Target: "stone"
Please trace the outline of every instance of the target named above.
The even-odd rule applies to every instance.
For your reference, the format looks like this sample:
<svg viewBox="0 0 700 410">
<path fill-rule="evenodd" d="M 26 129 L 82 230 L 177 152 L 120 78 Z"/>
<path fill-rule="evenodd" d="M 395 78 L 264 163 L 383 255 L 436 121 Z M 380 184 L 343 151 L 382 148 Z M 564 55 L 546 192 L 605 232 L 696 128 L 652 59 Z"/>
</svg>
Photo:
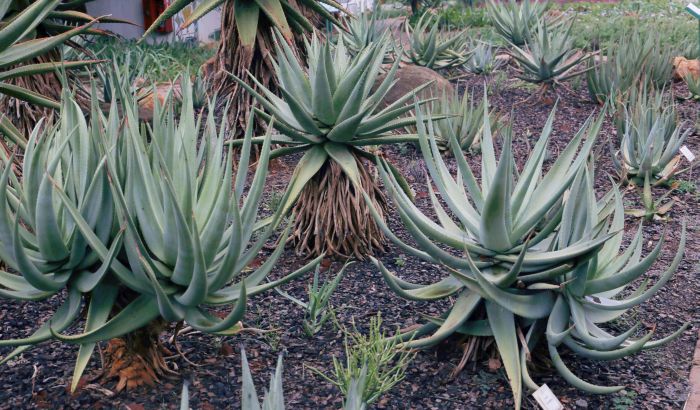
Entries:
<svg viewBox="0 0 700 410">
<path fill-rule="evenodd" d="M 425 67 L 412 65 L 405 65 L 398 68 L 395 78 L 396 83 L 385 96 L 382 104 L 386 106 L 396 101 L 403 96 L 417 87 L 429 82 L 434 81 L 431 85 L 422 90 L 418 94 L 418 99 L 424 99 L 434 97 L 441 97 L 445 92 L 448 96 L 454 93 L 454 87 L 448 80 L 434 70 Z M 375 88 L 379 86 L 385 77 L 384 75 L 380 75 L 375 83 Z M 412 99 L 409 103 L 413 103 Z"/>
<path fill-rule="evenodd" d="M 148 122 L 152 120 L 154 108 L 154 94 L 153 85 L 148 84 L 144 79 L 140 78 L 134 81 L 134 86 L 140 89 L 138 94 L 139 116 L 139 120 Z M 157 83 L 155 86 L 155 96 L 159 101 L 160 105 L 163 106 L 169 93 L 171 92 L 175 101 L 181 101 L 181 79 L 174 83 Z"/>
<path fill-rule="evenodd" d="M 696 79 L 700 77 L 700 60 L 689 60 L 681 56 L 676 56 L 673 61 L 673 66 L 674 70 L 673 75 L 674 80 L 677 81 L 684 79 L 688 75 L 692 75 L 693 78 Z"/>
</svg>

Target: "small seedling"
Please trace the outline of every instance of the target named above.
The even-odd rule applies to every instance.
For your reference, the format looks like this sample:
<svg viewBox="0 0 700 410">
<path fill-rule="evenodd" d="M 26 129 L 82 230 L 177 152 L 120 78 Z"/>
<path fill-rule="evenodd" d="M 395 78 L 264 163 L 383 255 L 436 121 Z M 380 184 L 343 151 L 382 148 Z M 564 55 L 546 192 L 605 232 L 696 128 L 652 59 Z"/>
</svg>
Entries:
<svg viewBox="0 0 700 410">
<path fill-rule="evenodd" d="M 679 193 L 684 194 L 688 193 L 691 194 L 697 192 L 697 188 L 696 184 L 692 181 L 680 180 L 676 180 L 670 185 L 675 186 L 675 190 Z"/>
<path fill-rule="evenodd" d="M 271 194 L 268 205 L 271 212 L 277 212 L 284 196 L 283 193 L 276 190 L 274 190 Z"/>
<path fill-rule="evenodd" d="M 307 336 L 311 337 L 318 333 L 323 327 L 326 322 L 333 314 L 333 310 L 329 305 L 329 301 L 331 296 L 339 284 L 346 269 L 351 263 L 346 263 L 335 278 L 320 285 L 319 281 L 320 265 L 316 268 L 312 284 L 308 288 L 308 302 L 304 302 L 278 289 L 274 289 L 284 297 L 301 307 L 305 310 L 305 317 L 302 324 L 304 332 Z"/>
<path fill-rule="evenodd" d="M 359 332 L 353 323 L 353 331 L 345 330 L 345 362 L 335 357 L 333 361 L 334 369 L 330 376 L 311 366 L 310 369 L 339 388 L 346 398 L 352 393 L 357 394 L 361 390 L 362 401 L 368 405 L 373 403 L 405 377 L 405 370 L 415 355 L 413 351 L 401 350 L 399 338 L 387 337 L 381 329 L 381 315 L 379 314 L 371 319 L 367 336 Z"/>
<path fill-rule="evenodd" d="M 662 195 L 658 200 L 654 200 L 651 188 L 650 177 L 648 172 L 644 178 L 644 182 L 642 194 L 642 202 L 644 206 L 644 209 L 634 209 L 626 210 L 625 213 L 634 217 L 643 218 L 648 221 L 664 221 L 668 219 L 665 215 L 667 214 L 675 203 L 675 198 L 666 201 L 669 195 L 674 192 L 677 186 L 676 184 L 671 184 L 671 189 Z"/>
</svg>

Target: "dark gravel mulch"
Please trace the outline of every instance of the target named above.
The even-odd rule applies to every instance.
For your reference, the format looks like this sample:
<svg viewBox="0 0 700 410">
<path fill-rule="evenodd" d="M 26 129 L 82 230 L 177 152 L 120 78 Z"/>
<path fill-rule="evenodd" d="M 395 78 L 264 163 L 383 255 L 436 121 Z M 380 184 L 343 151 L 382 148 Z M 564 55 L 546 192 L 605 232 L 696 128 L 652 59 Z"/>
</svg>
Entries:
<svg viewBox="0 0 700 410">
<path fill-rule="evenodd" d="M 687 321 L 693 324 L 680 338 L 664 347 L 612 362 L 594 362 L 564 353 L 565 362 L 583 379 L 600 384 L 628 386 L 621 393 L 605 396 L 589 395 L 566 384 L 552 369 L 544 368 L 533 375 L 538 383 L 547 383 L 567 408 L 681 408 L 689 390 L 687 381 L 700 318 L 697 296 L 700 292 L 697 263 L 700 256 L 699 193 L 692 191 L 676 193 L 678 200 L 665 227 L 662 223 L 645 224 L 645 239 L 653 242 L 665 228 L 668 236 L 661 256 L 647 275 L 653 282 L 671 261 L 679 239 L 681 218 L 688 221 L 688 237 L 685 258 L 673 279 L 655 297 L 612 325 L 622 328 L 637 321 L 655 327 L 658 338 L 672 332 Z M 273 291 L 249 300 L 246 326 L 272 330 L 262 335 L 245 332 L 235 337 L 217 338 L 199 334 L 182 335 L 178 340 L 187 356 L 197 367 L 176 356 L 170 362 L 190 384 L 191 406 L 198 409 L 238 408 L 240 404 L 240 346 L 245 346 L 259 393 L 265 389 L 279 353 L 284 353 L 284 387 L 288 409 L 339 408 L 343 400 L 339 390 L 307 369 L 309 365 L 329 372 L 333 356 L 343 356 L 343 334 L 329 323 L 315 338 L 305 337 L 301 328 L 303 310 Z M 74 397 L 68 391 L 77 347 L 51 342 L 24 353 L 20 358 L 0 367 L 0 408 L 174 408 L 178 405 L 182 380 L 165 380 L 152 390 L 139 389 L 110 396 L 114 383 L 85 385 Z M 375 408 L 416 409 L 508 408 L 514 405 L 503 369 L 490 370 L 485 359 L 470 363 L 453 381 L 449 376 L 462 354 L 453 342 L 437 348 L 419 353 L 407 370 L 406 378 L 376 404 Z M 359 329 L 366 329 L 370 317 L 380 312 L 388 331 L 420 322 L 420 314 L 439 314 L 449 305 L 447 301 L 417 304 L 397 297 L 385 284 L 377 270 L 369 262 L 359 262 L 350 267 L 332 299 L 339 323 L 351 328 L 353 319 Z M 534 144 L 553 105 L 547 103 L 519 104 L 534 92 L 517 82 L 492 79 L 491 104 L 504 114 L 513 116 L 516 154 L 520 165 L 524 162 L 526 146 Z M 597 107 L 588 102 L 584 82 L 567 85 L 575 90 L 561 90 L 550 149 L 555 156 Z M 0 300 L 0 339 L 22 337 L 48 317 L 60 301 L 55 298 L 41 303 L 23 303 Z M 401 168 L 415 187 L 421 208 L 429 210 L 421 156 L 414 147 L 385 147 L 385 155 Z M 380 259 L 407 280 L 426 283 L 443 276 L 435 266 L 404 256 L 392 245 Z M 600 195 L 610 188 L 608 174 L 614 174 L 606 139 L 614 137 L 614 126 L 607 120 L 597 143 L 596 188 Z M 274 163 L 270 189 L 282 192 L 295 163 L 290 159 Z M 276 268 L 273 276 L 281 275 L 303 264 L 289 249 Z M 678 105 L 682 118 L 694 125 L 698 110 L 697 103 L 686 101 Z M 308 280 L 299 280 L 284 287 L 285 291 L 304 300 Z M 390 226 L 403 238 L 409 237 L 394 214 L 390 216 Z M 700 156 L 700 143 L 697 130 L 686 145 Z M 95 355 L 87 372 L 88 376 L 99 374 L 99 355 Z M 625 203 L 639 207 L 638 192 L 627 193 Z M 698 184 L 697 169 L 682 175 L 680 179 Z M 462 81 L 471 86 L 481 87 L 480 79 L 471 77 Z M 637 221 L 627 220 L 627 237 L 637 228 Z M 524 401 L 524 408 L 537 408 L 529 395 Z M 323 278 L 330 277 L 341 264 L 335 262 Z M 685 95 L 684 85 L 675 85 L 677 95 Z M 478 170 L 479 157 L 469 159 Z"/>
</svg>

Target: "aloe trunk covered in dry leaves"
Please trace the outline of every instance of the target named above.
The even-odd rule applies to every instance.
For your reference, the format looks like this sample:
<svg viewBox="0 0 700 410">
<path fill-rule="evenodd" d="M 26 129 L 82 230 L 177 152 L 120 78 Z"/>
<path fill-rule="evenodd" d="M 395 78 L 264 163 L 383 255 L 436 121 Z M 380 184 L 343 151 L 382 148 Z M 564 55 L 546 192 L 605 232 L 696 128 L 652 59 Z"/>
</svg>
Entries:
<svg viewBox="0 0 700 410">
<path fill-rule="evenodd" d="M 296 244 L 298 252 L 302 254 L 315 255 L 326 253 L 350 258 L 354 255 L 369 255 L 373 250 L 384 251 L 384 235 L 373 219 L 361 192 L 336 162 L 330 161 L 323 165 L 322 169 L 310 180 L 300 195 L 293 212 L 298 215 L 295 221 L 291 239 Z M 375 182 L 375 178 L 368 170 L 368 163 L 353 155 L 358 164 L 360 184 L 367 192 L 375 209 L 383 217 L 387 210 L 386 198 Z"/>
<path fill-rule="evenodd" d="M 266 88 L 277 91 L 277 82 L 275 77 L 273 60 L 275 52 L 272 30 L 278 30 L 296 53 L 304 50 L 303 44 L 315 27 L 320 27 L 326 19 L 335 24 L 340 24 L 330 12 L 323 7 L 322 2 L 341 10 L 342 6 L 334 0 L 265 0 L 204 0 L 199 3 L 188 16 L 183 24 L 183 29 L 217 7 L 222 6 L 221 39 L 216 56 L 205 64 L 204 71 L 223 105 L 230 98 L 232 108 L 228 113 L 229 122 L 242 130 L 247 120 L 254 102 L 252 96 L 244 91 L 239 84 L 231 80 L 230 73 L 247 80 L 249 72 Z M 169 6 L 148 29 L 144 37 L 150 33 L 166 19 L 186 8 L 191 6 L 194 0 L 178 0 L 171 2 Z M 254 87 L 253 81 L 247 83 Z"/>
<path fill-rule="evenodd" d="M 14 97 L 6 96 L 0 99 L 0 110 L 15 126 L 23 135 L 29 135 L 36 124 L 43 118 L 51 119 L 55 109 L 37 105 Z M 24 77 L 20 77 L 9 79 L 6 83 L 11 85 L 18 86 L 42 95 L 51 99 L 56 100 L 60 99 L 61 85 L 57 75 L 53 73 L 43 73 Z M 36 58 L 31 63 L 43 63 L 51 61 L 59 61 L 60 59 L 56 52 L 52 52 Z M 2 143 L 9 151 L 11 148 L 7 146 L 7 142 L 3 139 Z"/>
<path fill-rule="evenodd" d="M 221 39 L 216 55 L 206 63 L 203 70 L 207 79 L 212 83 L 215 93 L 222 97 L 219 101 L 223 104 L 230 98 L 232 107 L 229 112 L 228 119 L 231 124 L 238 124 L 237 129 L 243 129 L 254 104 L 254 98 L 235 82 L 231 80 L 228 73 L 232 73 L 241 78 L 246 78 L 248 71 L 265 86 L 276 92 L 277 85 L 274 75 L 274 67 L 272 58 L 274 54 L 272 31 L 273 26 L 265 19 L 261 19 L 255 39 L 255 44 L 251 47 L 242 43 L 237 33 L 237 28 L 235 20 L 235 0 L 224 3 L 222 14 L 222 24 Z M 290 4 L 304 14 L 314 26 L 318 26 L 320 20 L 316 14 L 290 0 Z M 304 32 L 298 32 L 293 35 L 293 41 L 296 51 L 303 50 L 303 44 L 306 37 Z"/>
<path fill-rule="evenodd" d="M 165 378 L 173 378 L 177 376 L 177 372 L 169 367 L 166 362 L 165 356 L 174 354 L 163 346 L 159 338 L 160 334 L 168 328 L 163 320 L 157 320 L 144 327 L 120 338 L 109 340 L 103 353 L 104 358 L 102 379 L 104 383 L 117 378 L 116 391 L 129 390 L 145 385 L 154 386 Z"/>
<path fill-rule="evenodd" d="M 81 48 L 72 39 L 81 34 L 106 35 L 106 32 L 92 27 L 96 19 L 80 11 L 81 6 L 90 0 L 73 2 L 58 0 L 4 0 L 0 5 L 0 112 L 7 117 L 0 116 L 0 133 L 5 134 L 6 140 L 1 142 L 5 150 L 9 150 L 7 140 L 23 148 L 29 134 L 40 119 L 52 119 L 53 110 L 58 108 L 62 85 L 58 75 L 59 71 L 65 71 L 68 76 L 72 76 L 70 68 L 77 68 L 96 63 L 94 60 L 66 61 L 62 58 L 61 47 L 65 45 L 74 48 Z M 84 107 L 89 106 L 89 99 L 84 95 L 75 96 Z M 99 21 L 124 23 L 124 21 L 104 17 Z"/>
</svg>

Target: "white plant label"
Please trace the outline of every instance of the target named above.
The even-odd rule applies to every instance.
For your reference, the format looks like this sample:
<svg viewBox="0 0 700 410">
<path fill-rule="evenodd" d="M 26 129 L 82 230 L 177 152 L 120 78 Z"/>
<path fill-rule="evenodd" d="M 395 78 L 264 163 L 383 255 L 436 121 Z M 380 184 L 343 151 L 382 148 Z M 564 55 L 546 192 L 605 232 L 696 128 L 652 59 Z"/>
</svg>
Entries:
<svg viewBox="0 0 700 410">
<path fill-rule="evenodd" d="M 691 3 L 689 3 L 686 7 L 686 9 L 690 14 L 699 19 L 700 19 L 700 8 Z"/>
<path fill-rule="evenodd" d="M 686 145 L 683 145 L 680 149 L 681 154 L 689 161 L 687 162 L 693 162 L 696 157 L 695 156 Z"/>
<path fill-rule="evenodd" d="M 532 395 L 543 410 L 563 410 L 564 408 L 562 404 L 553 393 L 549 387 L 544 383 L 539 389 L 535 391 Z"/>
</svg>

